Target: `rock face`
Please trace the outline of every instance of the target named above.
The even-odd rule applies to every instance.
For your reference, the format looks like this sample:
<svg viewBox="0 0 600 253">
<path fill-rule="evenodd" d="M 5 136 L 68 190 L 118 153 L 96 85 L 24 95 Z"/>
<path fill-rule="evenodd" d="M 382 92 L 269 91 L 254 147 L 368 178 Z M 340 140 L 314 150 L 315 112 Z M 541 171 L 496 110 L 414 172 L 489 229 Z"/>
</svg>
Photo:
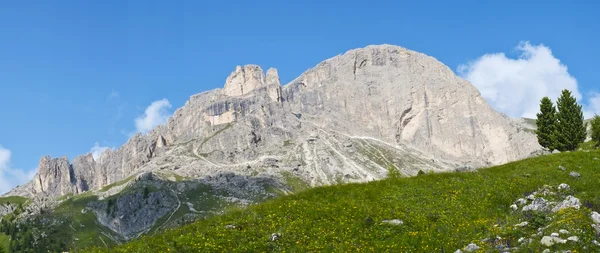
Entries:
<svg viewBox="0 0 600 253">
<path fill-rule="evenodd" d="M 276 69 L 269 69 L 265 75 L 260 67 L 255 65 L 238 66 L 226 80 L 224 88 L 193 95 L 184 107 L 178 109 L 165 125 L 157 127 L 146 135 L 137 134 L 117 150 L 107 150 L 95 161 L 89 154 L 75 158 L 71 164 L 66 158 L 53 159 L 46 157 L 41 160 L 38 173 L 32 181 L 11 191 L 9 195 L 43 195 L 51 197 L 97 189 L 139 173 L 160 170 L 183 176 L 198 178 L 229 172 L 242 175 L 275 175 L 284 180 L 283 174 L 299 178 L 313 186 L 332 184 L 339 182 L 362 182 L 384 178 L 390 170 L 397 170 L 404 176 L 416 175 L 418 171 L 448 171 L 461 166 L 478 167 L 499 164 L 523 158 L 540 148 L 533 134 L 525 131 L 522 126 L 488 106 L 475 87 L 457 76 L 447 67 L 432 57 L 396 46 L 381 45 L 352 50 L 322 62 L 282 88 Z"/>
<path fill-rule="evenodd" d="M 0 204 L 0 219 L 1 221 L 1 217 L 14 212 L 16 210 L 17 206 L 14 204 Z"/>
<path fill-rule="evenodd" d="M 157 220 L 178 207 L 177 198 L 166 192 L 161 191 L 149 193 L 146 197 L 142 193 L 128 194 L 114 201 L 104 202 L 93 202 L 88 205 L 94 213 L 101 224 L 110 229 L 129 239 L 151 228 Z"/>
</svg>

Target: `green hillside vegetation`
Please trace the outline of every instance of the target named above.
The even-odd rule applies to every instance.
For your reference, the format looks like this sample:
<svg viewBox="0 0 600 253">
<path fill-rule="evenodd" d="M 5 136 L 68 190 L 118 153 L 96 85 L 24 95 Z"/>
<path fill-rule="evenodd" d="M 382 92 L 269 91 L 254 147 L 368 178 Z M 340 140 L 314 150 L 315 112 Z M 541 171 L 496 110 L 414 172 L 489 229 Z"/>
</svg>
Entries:
<svg viewBox="0 0 600 253">
<path fill-rule="evenodd" d="M 479 252 L 498 251 L 498 247 L 520 247 L 516 252 L 541 252 L 547 248 L 553 251 L 572 250 L 587 252 L 599 252 L 600 247 L 595 245 L 596 234 L 591 225 L 590 211 L 600 211 L 600 152 L 587 150 L 549 155 L 515 162 L 474 172 L 426 174 L 410 178 L 398 178 L 362 184 L 349 184 L 309 189 L 296 194 L 286 196 L 210 218 L 152 236 L 142 237 L 128 243 L 108 248 L 88 248 L 85 252 L 335 252 L 453 252 L 471 243 L 482 247 Z M 551 201 L 561 201 L 551 199 L 573 195 L 581 201 L 581 209 L 569 208 L 554 212 L 513 211 L 510 206 L 519 198 L 523 198 L 547 185 L 555 187 L 564 182 L 571 188 L 545 198 Z M 540 244 L 541 236 L 556 232 L 564 228 L 579 237 L 577 242 L 572 241 L 547 247 Z M 383 221 L 397 219 L 404 221 L 402 225 L 391 225 Z M 521 237 L 532 239 L 530 243 L 518 242 Z M 525 221 L 529 224 L 523 227 L 513 226 Z M 581 174 L 579 178 L 568 174 L 575 171 Z M 543 228 L 542 235 L 535 235 L 539 228 Z"/>
<path fill-rule="evenodd" d="M 0 205 L 9 204 L 13 204 L 20 205 L 18 204 L 25 205 L 28 199 L 24 197 L 18 196 L 10 196 L 8 197 L 0 197 Z"/>
</svg>

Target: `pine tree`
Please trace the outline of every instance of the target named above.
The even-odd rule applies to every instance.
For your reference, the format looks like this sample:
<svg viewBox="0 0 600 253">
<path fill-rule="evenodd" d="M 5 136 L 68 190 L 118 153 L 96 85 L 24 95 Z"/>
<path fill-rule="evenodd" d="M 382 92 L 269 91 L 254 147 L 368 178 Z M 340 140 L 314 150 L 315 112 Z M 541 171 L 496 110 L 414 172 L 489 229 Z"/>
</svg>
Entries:
<svg viewBox="0 0 600 253">
<path fill-rule="evenodd" d="M 592 119 L 590 123 L 591 125 L 591 137 L 593 142 L 596 142 L 595 146 L 598 147 L 600 147 L 600 116 L 596 115 L 592 118 Z"/>
<path fill-rule="evenodd" d="M 552 102 L 548 97 L 541 98 L 540 107 L 540 113 L 537 114 L 537 118 L 536 123 L 537 128 L 536 132 L 539 144 L 543 147 L 553 150 L 555 149 L 555 139 L 556 115 L 556 109 Z"/>
<path fill-rule="evenodd" d="M 586 130 L 587 126 L 584 122 L 582 106 L 578 104 L 576 100 L 572 95 L 570 91 L 565 89 L 557 101 L 557 107 L 558 111 L 557 116 L 557 122 L 555 131 L 556 135 L 556 139 L 555 148 L 561 151 L 572 151 L 576 150 L 580 143 L 584 142 L 587 134 Z"/>
</svg>

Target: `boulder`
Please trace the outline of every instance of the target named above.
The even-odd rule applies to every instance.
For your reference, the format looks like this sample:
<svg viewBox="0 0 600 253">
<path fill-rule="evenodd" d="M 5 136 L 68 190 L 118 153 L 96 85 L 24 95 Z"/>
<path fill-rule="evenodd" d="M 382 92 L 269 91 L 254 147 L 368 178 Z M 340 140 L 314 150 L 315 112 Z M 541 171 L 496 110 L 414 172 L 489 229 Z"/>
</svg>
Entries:
<svg viewBox="0 0 600 253">
<path fill-rule="evenodd" d="M 392 225 L 401 225 L 405 223 L 401 220 L 397 219 L 393 219 L 391 220 L 383 220 L 382 223 L 384 223 Z"/>
<path fill-rule="evenodd" d="M 272 233 L 270 237 L 270 241 L 274 242 L 275 241 L 279 240 L 281 238 L 281 234 L 277 233 Z"/>
<path fill-rule="evenodd" d="M 471 243 L 467 245 L 464 249 L 465 252 L 472 252 L 476 251 L 481 248 L 480 247 L 473 243 Z"/>
<path fill-rule="evenodd" d="M 563 209 L 568 208 L 572 208 L 579 209 L 581 206 L 580 200 L 577 198 L 570 195 L 569 195 L 561 202 L 556 205 L 552 210 L 553 212 L 557 212 Z"/>
<path fill-rule="evenodd" d="M 567 242 L 567 240 L 556 237 L 549 236 L 545 236 L 541 239 L 540 243 L 545 246 L 549 247 L 554 245 L 555 244 L 560 243 L 558 244 L 563 244 Z"/>
<path fill-rule="evenodd" d="M 600 224 L 600 214 L 598 212 L 592 211 L 591 213 L 591 217 L 592 221 L 596 224 Z"/>
<path fill-rule="evenodd" d="M 522 211 L 548 211 L 550 208 L 550 203 L 543 198 L 539 197 L 537 198 L 535 198 L 531 204 L 527 205 L 522 208 Z"/>
</svg>

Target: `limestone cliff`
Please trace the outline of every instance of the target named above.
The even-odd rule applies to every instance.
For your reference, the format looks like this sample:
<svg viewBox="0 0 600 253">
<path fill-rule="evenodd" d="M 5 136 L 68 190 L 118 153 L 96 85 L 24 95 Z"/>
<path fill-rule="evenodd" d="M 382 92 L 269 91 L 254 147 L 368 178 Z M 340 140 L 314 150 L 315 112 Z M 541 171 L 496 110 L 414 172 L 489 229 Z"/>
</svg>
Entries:
<svg viewBox="0 0 600 253">
<path fill-rule="evenodd" d="M 446 66 L 432 57 L 393 45 L 380 45 L 352 50 L 322 62 L 285 86 L 281 86 L 277 70 L 269 69 L 266 74 L 256 65 L 238 66 L 226 80 L 224 88 L 196 94 L 164 124 L 145 135 L 137 134 L 119 149 L 105 151 L 96 162 L 89 154 L 74 159 L 71 165 L 66 158 L 55 159 L 43 158 L 33 181 L 12 191 L 10 195 L 43 195 L 52 197 L 98 189 L 132 175 L 147 171 L 161 171 L 193 178 L 209 177 L 225 171 L 243 175 L 270 175 L 283 178 L 284 173 L 296 176 L 313 185 L 323 185 L 341 182 L 360 182 L 384 178 L 390 169 L 399 171 L 406 176 L 415 175 L 419 170 L 446 171 L 461 165 L 482 166 L 499 164 L 524 158 L 539 148 L 534 135 L 523 130 L 521 126 L 488 106 L 476 88 L 466 81 L 458 77 Z"/>
</svg>

